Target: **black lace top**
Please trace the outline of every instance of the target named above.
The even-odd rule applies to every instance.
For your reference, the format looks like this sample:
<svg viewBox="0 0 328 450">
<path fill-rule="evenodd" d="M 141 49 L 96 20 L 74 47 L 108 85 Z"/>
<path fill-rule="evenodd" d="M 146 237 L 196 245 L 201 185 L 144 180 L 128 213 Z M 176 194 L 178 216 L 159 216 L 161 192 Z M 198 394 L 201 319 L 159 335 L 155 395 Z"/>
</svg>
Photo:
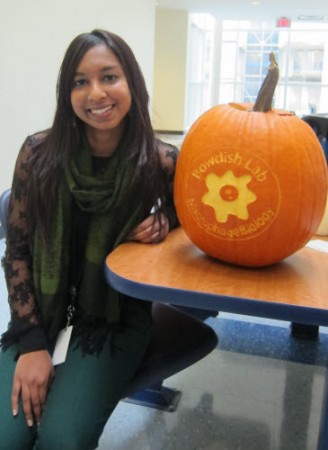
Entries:
<svg viewBox="0 0 328 450">
<path fill-rule="evenodd" d="M 27 164 L 38 143 L 42 142 L 45 136 L 42 132 L 27 138 L 20 151 L 17 159 L 14 174 L 8 214 L 8 229 L 5 254 L 2 261 L 8 290 L 11 319 L 9 330 L 12 336 L 19 345 L 20 354 L 47 348 L 47 341 L 43 330 L 41 317 L 35 300 L 32 271 L 33 264 L 26 218 L 28 213 L 26 203 L 26 196 L 28 173 Z M 161 163 L 170 181 L 170 193 L 167 207 L 170 229 L 178 225 L 173 202 L 173 180 L 178 148 L 158 140 Z M 96 162 L 96 168 L 102 165 Z"/>
</svg>

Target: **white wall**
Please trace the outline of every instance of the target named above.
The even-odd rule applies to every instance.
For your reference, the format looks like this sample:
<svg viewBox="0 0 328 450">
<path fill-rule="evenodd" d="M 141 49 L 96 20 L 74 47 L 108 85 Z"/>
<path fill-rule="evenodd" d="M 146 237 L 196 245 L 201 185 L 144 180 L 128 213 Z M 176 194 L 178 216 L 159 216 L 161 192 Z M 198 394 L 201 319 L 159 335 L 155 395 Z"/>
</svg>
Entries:
<svg viewBox="0 0 328 450">
<path fill-rule="evenodd" d="M 94 28 L 103 28 L 117 33 L 126 40 L 134 52 L 144 73 L 149 93 L 152 94 L 154 40 L 155 24 L 155 8 L 153 0 L 124 0 L 120 2 L 108 0 L 98 0 L 94 2 L 86 0 L 1 0 L 0 13 L 0 160 L 0 193 L 10 185 L 15 161 L 19 149 L 26 136 L 49 126 L 54 113 L 56 80 L 60 64 L 67 46 L 76 35 L 82 32 L 90 31 Z"/>
<path fill-rule="evenodd" d="M 187 42 L 188 34 L 188 12 L 180 10 L 166 9 L 157 8 L 156 15 L 155 49 L 154 68 L 153 114 L 153 125 L 156 130 L 176 132 L 183 132 L 185 123 L 184 117 L 185 113 L 186 75 Z"/>
</svg>

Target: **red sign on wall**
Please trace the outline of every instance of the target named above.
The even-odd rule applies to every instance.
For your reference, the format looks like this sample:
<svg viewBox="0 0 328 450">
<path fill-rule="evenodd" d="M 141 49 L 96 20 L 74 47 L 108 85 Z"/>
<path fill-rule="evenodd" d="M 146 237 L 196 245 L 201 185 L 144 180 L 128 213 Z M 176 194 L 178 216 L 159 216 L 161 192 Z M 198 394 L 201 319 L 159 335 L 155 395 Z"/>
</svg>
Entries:
<svg viewBox="0 0 328 450">
<path fill-rule="evenodd" d="M 287 17 L 281 17 L 277 19 L 276 23 L 276 27 L 282 27 L 282 28 L 286 27 L 290 27 L 291 23 L 291 19 Z"/>
</svg>

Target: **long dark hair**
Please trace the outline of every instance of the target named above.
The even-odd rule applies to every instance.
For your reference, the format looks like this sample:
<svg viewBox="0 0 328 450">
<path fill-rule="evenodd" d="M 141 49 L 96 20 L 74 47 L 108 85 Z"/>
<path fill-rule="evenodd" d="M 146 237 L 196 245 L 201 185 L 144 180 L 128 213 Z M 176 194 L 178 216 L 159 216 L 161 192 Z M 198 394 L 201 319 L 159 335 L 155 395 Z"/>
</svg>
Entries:
<svg viewBox="0 0 328 450">
<path fill-rule="evenodd" d="M 46 139 L 42 142 L 40 151 L 35 152 L 31 164 L 30 188 L 28 198 L 31 230 L 37 224 L 45 240 L 49 235 L 56 203 L 60 177 L 71 156 L 78 148 L 84 129 L 83 122 L 75 116 L 71 103 L 71 94 L 75 73 L 80 62 L 88 50 L 97 45 L 106 45 L 117 57 L 122 67 L 128 83 L 132 99 L 131 108 L 126 119 L 124 137 L 126 151 L 125 157 L 136 160 L 135 175 L 131 185 L 138 179 L 143 185 L 143 191 L 153 205 L 158 204 L 158 198 L 164 204 L 164 188 L 165 178 L 160 162 L 148 109 L 149 98 L 144 78 L 138 63 L 131 49 L 125 41 L 115 34 L 104 30 L 97 29 L 89 33 L 84 33 L 77 36 L 68 47 L 61 66 L 57 83 L 57 104 L 53 124 L 49 130 Z"/>
</svg>

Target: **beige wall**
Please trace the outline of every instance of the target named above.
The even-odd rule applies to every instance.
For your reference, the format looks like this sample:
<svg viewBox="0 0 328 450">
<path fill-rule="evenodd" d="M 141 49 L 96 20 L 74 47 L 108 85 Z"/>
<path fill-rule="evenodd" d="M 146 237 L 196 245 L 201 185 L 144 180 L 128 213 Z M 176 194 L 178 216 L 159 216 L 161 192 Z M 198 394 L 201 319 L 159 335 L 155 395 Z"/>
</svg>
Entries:
<svg viewBox="0 0 328 450">
<path fill-rule="evenodd" d="M 155 48 L 154 67 L 153 110 L 153 125 L 156 130 L 162 130 L 174 132 L 184 132 L 185 93 L 186 87 L 186 68 L 187 46 L 188 22 L 188 11 L 164 9 L 157 8 L 156 13 Z"/>
<path fill-rule="evenodd" d="M 87 0 L 4 0 L 1 4 L 0 27 L 0 54 L 1 58 L 0 83 L 0 193 L 11 184 L 13 167 L 20 145 L 27 135 L 49 126 L 52 120 L 55 103 L 55 87 L 58 70 L 67 45 L 76 34 L 99 27 L 111 30 L 122 36 L 127 41 L 134 51 L 143 71 L 150 94 L 152 93 L 155 20 L 155 6 L 153 0 L 125 0 L 121 2 L 113 2 L 106 0 L 98 0 L 94 3 Z"/>
</svg>

